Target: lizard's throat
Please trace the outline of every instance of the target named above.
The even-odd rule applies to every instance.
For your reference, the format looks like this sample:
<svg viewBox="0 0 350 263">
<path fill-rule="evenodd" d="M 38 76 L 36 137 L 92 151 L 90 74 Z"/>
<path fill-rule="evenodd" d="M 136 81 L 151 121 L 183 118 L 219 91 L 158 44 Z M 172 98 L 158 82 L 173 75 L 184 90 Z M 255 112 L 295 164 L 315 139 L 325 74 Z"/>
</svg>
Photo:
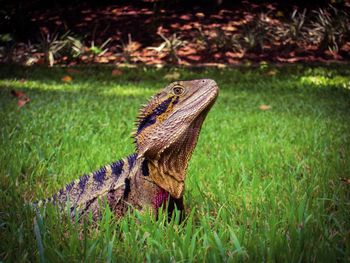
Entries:
<svg viewBox="0 0 350 263">
<path fill-rule="evenodd" d="M 187 167 L 193 151 L 196 145 L 201 127 L 206 116 L 206 112 L 196 119 L 179 139 L 162 152 L 157 160 L 149 160 L 149 166 L 150 176 L 155 183 L 162 188 L 170 193 L 171 196 L 175 198 L 179 198 L 183 196 L 185 186 L 185 182 Z"/>
</svg>

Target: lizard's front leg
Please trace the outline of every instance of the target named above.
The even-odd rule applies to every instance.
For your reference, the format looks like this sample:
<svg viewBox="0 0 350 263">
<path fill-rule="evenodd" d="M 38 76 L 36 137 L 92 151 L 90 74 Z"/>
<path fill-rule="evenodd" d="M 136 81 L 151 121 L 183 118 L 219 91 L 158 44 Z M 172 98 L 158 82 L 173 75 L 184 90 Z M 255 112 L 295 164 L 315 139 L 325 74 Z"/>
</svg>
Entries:
<svg viewBox="0 0 350 263">
<path fill-rule="evenodd" d="M 180 223 L 184 220 L 185 216 L 185 210 L 184 206 L 183 197 L 177 198 L 170 197 L 169 199 L 168 210 L 168 219 L 170 220 L 175 209 L 179 210 L 180 214 Z"/>
</svg>

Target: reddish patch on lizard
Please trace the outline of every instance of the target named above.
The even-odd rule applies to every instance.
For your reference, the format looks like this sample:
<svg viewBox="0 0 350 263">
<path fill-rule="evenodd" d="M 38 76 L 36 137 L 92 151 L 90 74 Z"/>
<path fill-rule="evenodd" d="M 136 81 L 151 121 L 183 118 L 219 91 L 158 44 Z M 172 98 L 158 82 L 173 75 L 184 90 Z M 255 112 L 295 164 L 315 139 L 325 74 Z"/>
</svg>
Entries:
<svg viewBox="0 0 350 263">
<path fill-rule="evenodd" d="M 156 194 L 152 202 L 155 209 L 156 209 L 160 208 L 163 204 L 163 208 L 167 207 L 166 206 L 167 201 L 169 196 L 169 193 L 163 189 L 160 189 Z"/>
</svg>

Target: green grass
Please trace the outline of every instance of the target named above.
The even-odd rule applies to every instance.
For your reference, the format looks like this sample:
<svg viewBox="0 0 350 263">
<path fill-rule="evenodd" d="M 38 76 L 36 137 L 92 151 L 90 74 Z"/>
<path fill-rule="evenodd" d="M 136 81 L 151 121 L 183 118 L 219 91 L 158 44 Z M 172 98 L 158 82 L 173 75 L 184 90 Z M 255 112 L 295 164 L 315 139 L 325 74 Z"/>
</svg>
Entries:
<svg viewBox="0 0 350 263">
<path fill-rule="evenodd" d="M 259 68 L 179 70 L 182 80 L 207 77 L 217 80 L 221 90 L 218 100 L 204 123 L 200 138 L 189 167 L 185 196 L 185 202 L 188 217 L 184 225 L 177 225 L 175 219 L 167 225 L 165 215 L 156 221 L 148 215 L 131 214 L 117 223 L 107 208 L 102 219 L 95 224 L 73 222 L 50 206 L 38 215 L 22 204 L 51 195 L 65 184 L 85 173 L 133 152 L 134 148 L 130 135 L 139 106 L 152 94 L 167 84 L 163 77 L 168 73 L 168 69 L 128 69 L 120 76 L 111 76 L 111 68 L 81 68 L 79 72 L 72 73 L 73 81 L 65 84 L 60 79 L 67 74 L 64 68 L 25 68 L 4 66 L 0 67 L 0 123 L 1 127 L 0 154 L 0 260 L 7 262 L 42 261 L 52 262 L 103 261 L 111 262 L 118 261 L 145 262 L 169 261 L 316 262 L 333 262 L 350 261 L 350 185 L 341 179 L 350 179 L 350 65 L 322 67 L 272 67 L 264 65 Z M 10 89 L 23 90 L 32 101 L 19 110 L 15 98 L 10 96 Z M 266 111 L 258 110 L 261 104 L 271 105 L 271 109 Z"/>
</svg>

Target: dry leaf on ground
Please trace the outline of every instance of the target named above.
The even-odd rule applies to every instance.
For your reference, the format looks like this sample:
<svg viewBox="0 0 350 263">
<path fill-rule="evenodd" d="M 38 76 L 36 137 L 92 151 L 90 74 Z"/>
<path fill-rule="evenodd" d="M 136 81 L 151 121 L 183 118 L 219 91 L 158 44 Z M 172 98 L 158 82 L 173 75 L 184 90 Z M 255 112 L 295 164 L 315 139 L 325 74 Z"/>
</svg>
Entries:
<svg viewBox="0 0 350 263">
<path fill-rule="evenodd" d="M 72 81 L 73 79 L 71 76 L 67 75 L 63 77 L 62 78 L 61 80 L 66 83 L 68 83 Z"/>
<path fill-rule="evenodd" d="M 15 97 L 18 98 L 18 102 L 17 103 L 20 108 L 24 106 L 26 103 L 30 102 L 30 100 L 28 96 L 23 92 L 14 90 L 11 90 L 11 94 Z"/>
<path fill-rule="evenodd" d="M 26 94 L 24 92 L 13 90 L 11 90 L 11 95 L 13 95 L 15 97 L 19 98 L 25 96 L 26 98 Z"/>
<path fill-rule="evenodd" d="M 24 98 L 20 98 L 17 103 L 20 108 L 23 107 L 26 103 L 30 102 L 30 99 L 27 97 L 22 97 Z"/>
<path fill-rule="evenodd" d="M 271 106 L 263 104 L 259 106 L 259 109 L 264 111 L 267 110 L 271 109 Z"/>
</svg>

